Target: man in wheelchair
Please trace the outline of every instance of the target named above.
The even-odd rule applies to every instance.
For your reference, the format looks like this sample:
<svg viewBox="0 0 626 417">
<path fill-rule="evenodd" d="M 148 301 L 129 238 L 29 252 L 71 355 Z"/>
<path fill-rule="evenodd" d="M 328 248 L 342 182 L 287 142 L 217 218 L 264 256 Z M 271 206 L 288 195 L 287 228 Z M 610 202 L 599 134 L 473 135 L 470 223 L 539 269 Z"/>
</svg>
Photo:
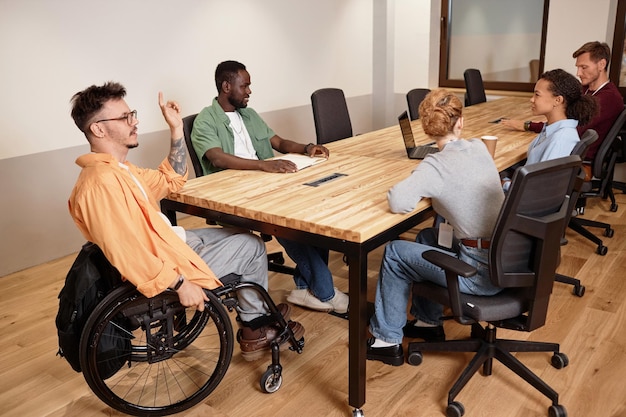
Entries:
<svg viewBox="0 0 626 417">
<path fill-rule="evenodd" d="M 171 133 L 170 152 L 157 169 L 140 168 L 126 160 L 128 151 L 138 146 L 137 125 L 137 110 L 131 110 L 124 99 L 127 90 L 119 83 L 108 82 L 101 86 L 93 85 L 73 95 L 71 116 L 79 129 L 84 133 L 91 148 L 91 153 L 79 157 L 76 162 L 82 169 L 68 202 L 70 213 L 83 236 L 100 247 L 111 264 L 146 297 L 152 297 L 170 288 L 177 292 L 181 304 L 202 311 L 208 298 L 203 289 L 214 289 L 222 285 L 218 277 L 234 274 L 241 276 L 241 280 L 256 283 L 267 289 L 268 282 L 265 246 L 261 239 L 245 230 L 229 227 L 209 227 L 190 231 L 174 225 L 160 212 L 158 202 L 170 193 L 179 190 L 185 183 L 188 177 L 186 148 L 183 137 L 183 125 L 179 104 L 173 101 L 164 102 L 163 95 L 159 92 L 159 106 Z M 261 358 L 282 331 L 268 312 L 268 307 L 254 290 L 244 289 L 237 293 L 238 303 L 237 307 L 241 329 L 238 334 L 242 355 L 247 361 Z M 305 329 L 299 322 L 289 321 L 290 305 L 278 304 L 278 309 L 287 321 L 296 339 L 302 338 Z"/>
</svg>

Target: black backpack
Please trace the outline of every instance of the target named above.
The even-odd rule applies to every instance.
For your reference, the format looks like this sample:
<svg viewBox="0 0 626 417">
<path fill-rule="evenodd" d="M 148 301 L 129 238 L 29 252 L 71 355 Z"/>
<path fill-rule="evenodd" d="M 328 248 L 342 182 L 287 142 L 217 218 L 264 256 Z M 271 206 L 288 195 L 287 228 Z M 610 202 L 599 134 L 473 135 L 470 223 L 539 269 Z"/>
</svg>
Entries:
<svg viewBox="0 0 626 417">
<path fill-rule="evenodd" d="M 59 350 L 57 354 L 65 358 L 76 372 L 81 372 L 79 347 L 83 329 L 89 316 L 100 301 L 114 289 L 122 284 L 121 276 L 118 270 L 110 264 L 99 247 L 89 241 L 82 248 L 66 277 L 65 284 L 59 295 L 59 308 L 56 318 L 56 325 L 58 334 Z M 98 358 L 98 368 L 101 378 L 106 379 L 119 370 L 130 357 L 131 345 L 129 332 L 109 324 L 105 329 L 99 343 Z"/>
</svg>

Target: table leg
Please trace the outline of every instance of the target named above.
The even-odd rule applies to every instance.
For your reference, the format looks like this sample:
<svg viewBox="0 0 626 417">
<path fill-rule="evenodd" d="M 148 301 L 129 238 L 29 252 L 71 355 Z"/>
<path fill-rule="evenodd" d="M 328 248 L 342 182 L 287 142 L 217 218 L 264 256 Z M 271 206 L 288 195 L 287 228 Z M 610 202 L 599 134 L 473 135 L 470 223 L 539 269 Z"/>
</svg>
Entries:
<svg viewBox="0 0 626 417">
<path fill-rule="evenodd" d="M 356 409 L 360 409 L 365 402 L 366 380 L 366 335 L 368 323 L 367 310 L 367 253 L 363 253 L 359 248 L 358 254 L 348 256 L 349 276 L 349 295 L 350 299 L 349 320 L 349 404 Z"/>
</svg>

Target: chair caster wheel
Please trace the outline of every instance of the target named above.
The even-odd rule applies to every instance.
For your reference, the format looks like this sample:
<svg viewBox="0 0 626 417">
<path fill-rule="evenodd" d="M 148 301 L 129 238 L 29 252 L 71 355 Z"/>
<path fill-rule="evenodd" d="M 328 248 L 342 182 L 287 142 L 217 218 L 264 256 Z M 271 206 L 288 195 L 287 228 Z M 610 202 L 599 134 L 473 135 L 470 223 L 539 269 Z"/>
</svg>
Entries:
<svg viewBox="0 0 626 417">
<path fill-rule="evenodd" d="M 277 391 L 281 387 L 282 383 L 282 376 L 280 372 L 276 373 L 273 370 L 271 365 L 265 372 L 261 378 L 260 383 L 261 390 L 266 393 L 273 393 Z"/>
<path fill-rule="evenodd" d="M 423 354 L 419 351 L 408 352 L 407 361 L 410 365 L 417 366 L 421 364 L 423 360 Z"/>
<path fill-rule="evenodd" d="M 553 405 L 548 409 L 549 413 L 549 417 L 567 417 L 567 412 L 565 408 L 561 405 Z"/>
<path fill-rule="evenodd" d="M 611 238 L 614 236 L 614 229 L 610 228 L 604 230 L 604 236 Z"/>
<path fill-rule="evenodd" d="M 364 413 L 363 412 L 361 409 L 354 409 L 353 412 L 353 417 L 364 417 Z"/>
<path fill-rule="evenodd" d="M 448 405 L 446 409 L 446 417 L 460 417 L 464 415 L 465 411 L 464 407 L 460 402 L 454 401 Z"/>
<path fill-rule="evenodd" d="M 581 285 L 574 287 L 573 292 L 576 296 L 580 297 L 584 296 L 586 288 L 585 286 Z"/>
<path fill-rule="evenodd" d="M 603 256 L 607 254 L 608 250 L 608 247 L 601 245 L 600 244 L 597 248 L 597 251 L 596 251 L 598 254 Z"/>
<path fill-rule="evenodd" d="M 561 369 L 565 367 L 569 364 L 569 360 L 566 354 L 558 352 L 553 355 L 551 359 L 551 363 L 553 367 L 557 369 Z"/>
<path fill-rule="evenodd" d="M 617 212 L 618 208 L 618 205 L 616 204 L 611 204 L 610 209 L 611 212 Z"/>
</svg>

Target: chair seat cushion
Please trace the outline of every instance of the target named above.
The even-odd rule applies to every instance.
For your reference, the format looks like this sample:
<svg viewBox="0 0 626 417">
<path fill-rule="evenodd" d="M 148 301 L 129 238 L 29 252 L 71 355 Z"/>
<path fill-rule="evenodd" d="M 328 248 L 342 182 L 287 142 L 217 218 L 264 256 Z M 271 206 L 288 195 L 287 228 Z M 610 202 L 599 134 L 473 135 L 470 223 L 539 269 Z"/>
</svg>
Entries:
<svg viewBox="0 0 626 417">
<path fill-rule="evenodd" d="M 528 303 L 523 289 L 513 288 L 508 288 L 493 296 L 479 296 L 467 294 L 461 294 L 463 315 L 476 321 L 491 322 L 504 320 L 517 317 L 528 311 Z M 416 283 L 413 288 L 414 295 L 421 296 L 438 302 L 446 306 L 450 306 L 448 289 L 432 283 Z"/>
</svg>

